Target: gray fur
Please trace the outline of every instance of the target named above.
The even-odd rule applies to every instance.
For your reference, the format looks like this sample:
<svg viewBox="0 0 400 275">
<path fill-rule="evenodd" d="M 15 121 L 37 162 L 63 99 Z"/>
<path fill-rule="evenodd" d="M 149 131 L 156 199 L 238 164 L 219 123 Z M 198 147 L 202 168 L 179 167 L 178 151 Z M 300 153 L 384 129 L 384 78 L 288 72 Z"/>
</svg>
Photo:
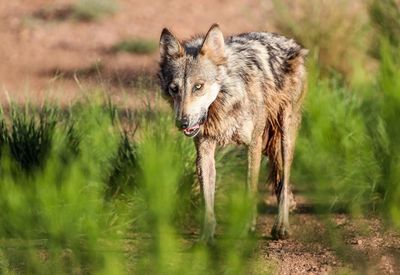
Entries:
<svg viewBox="0 0 400 275">
<path fill-rule="evenodd" d="M 207 242 L 213 239 L 215 225 L 214 206 L 215 172 L 214 155 L 216 146 L 222 146 L 232 143 L 248 145 L 248 188 L 250 197 L 256 198 L 259 170 L 262 153 L 268 156 L 271 164 L 270 179 L 274 184 L 279 206 L 279 212 L 272 231 L 273 237 L 284 238 L 289 235 L 289 208 L 290 192 L 289 187 L 290 167 L 292 162 L 297 130 L 301 120 L 301 107 L 305 91 L 306 75 L 304 61 L 307 51 L 293 40 L 273 33 L 261 32 L 244 33 L 224 39 L 218 25 L 214 24 L 206 35 L 197 37 L 183 43 L 179 42 L 168 30 L 164 29 L 160 41 L 160 75 L 161 87 L 165 96 L 174 107 L 178 124 L 187 136 L 194 136 L 197 150 L 197 171 L 203 190 L 206 207 L 203 236 Z M 256 210 L 254 205 L 254 216 L 249 229 L 254 230 L 256 223 Z"/>
</svg>

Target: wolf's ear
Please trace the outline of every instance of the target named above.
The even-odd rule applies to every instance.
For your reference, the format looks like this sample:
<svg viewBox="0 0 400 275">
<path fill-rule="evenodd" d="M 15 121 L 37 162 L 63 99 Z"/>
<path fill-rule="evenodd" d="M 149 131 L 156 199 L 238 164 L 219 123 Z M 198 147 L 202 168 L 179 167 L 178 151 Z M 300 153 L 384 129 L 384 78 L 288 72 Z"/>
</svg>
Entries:
<svg viewBox="0 0 400 275">
<path fill-rule="evenodd" d="M 166 28 L 164 28 L 161 34 L 159 45 L 161 59 L 165 59 L 166 57 L 177 58 L 183 56 L 184 52 L 184 50 L 181 44 L 177 38 Z"/>
<path fill-rule="evenodd" d="M 213 24 L 209 30 L 206 35 L 200 51 L 200 54 L 209 58 L 217 64 L 221 64 L 225 62 L 225 44 L 223 35 L 221 30 L 220 29 L 218 24 Z"/>
</svg>

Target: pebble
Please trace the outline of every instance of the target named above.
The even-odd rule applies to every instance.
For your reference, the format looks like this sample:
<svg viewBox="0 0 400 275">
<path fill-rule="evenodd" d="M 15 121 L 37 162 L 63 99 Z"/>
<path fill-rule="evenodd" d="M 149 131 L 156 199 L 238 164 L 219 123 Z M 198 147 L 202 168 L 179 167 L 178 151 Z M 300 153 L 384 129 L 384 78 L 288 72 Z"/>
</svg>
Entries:
<svg viewBox="0 0 400 275">
<path fill-rule="evenodd" d="M 363 243 L 361 239 L 355 240 L 353 239 L 351 242 L 351 244 L 361 245 Z"/>
</svg>

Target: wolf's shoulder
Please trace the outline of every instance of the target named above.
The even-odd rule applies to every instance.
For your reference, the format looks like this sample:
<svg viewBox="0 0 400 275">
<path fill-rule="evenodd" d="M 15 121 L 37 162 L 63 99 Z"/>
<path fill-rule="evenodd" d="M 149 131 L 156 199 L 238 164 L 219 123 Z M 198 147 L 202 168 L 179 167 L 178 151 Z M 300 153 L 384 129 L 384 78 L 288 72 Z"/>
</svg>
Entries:
<svg viewBox="0 0 400 275">
<path fill-rule="evenodd" d="M 287 56 L 296 55 L 304 48 L 293 39 L 273 32 L 245 32 L 247 33 L 242 33 L 225 37 L 225 45 L 233 50 L 233 52 L 244 53 L 251 51 L 258 50 L 268 52 L 275 55 L 280 55 Z M 188 54 L 196 55 L 199 51 L 204 40 L 204 35 L 197 35 L 188 40 L 184 41 L 184 45 L 185 49 Z"/>
</svg>

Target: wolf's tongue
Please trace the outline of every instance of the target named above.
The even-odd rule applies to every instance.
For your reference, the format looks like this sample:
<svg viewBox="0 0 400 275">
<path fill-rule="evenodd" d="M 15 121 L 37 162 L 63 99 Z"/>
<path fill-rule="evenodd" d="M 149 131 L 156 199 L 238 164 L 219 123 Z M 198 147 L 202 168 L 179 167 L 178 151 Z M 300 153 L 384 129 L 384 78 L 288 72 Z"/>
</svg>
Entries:
<svg viewBox="0 0 400 275">
<path fill-rule="evenodd" d="M 190 133 L 199 128 L 200 127 L 197 123 L 197 125 L 192 126 L 194 127 L 187 128 L 183 130 L 185 133 Z"/>
</svg>

